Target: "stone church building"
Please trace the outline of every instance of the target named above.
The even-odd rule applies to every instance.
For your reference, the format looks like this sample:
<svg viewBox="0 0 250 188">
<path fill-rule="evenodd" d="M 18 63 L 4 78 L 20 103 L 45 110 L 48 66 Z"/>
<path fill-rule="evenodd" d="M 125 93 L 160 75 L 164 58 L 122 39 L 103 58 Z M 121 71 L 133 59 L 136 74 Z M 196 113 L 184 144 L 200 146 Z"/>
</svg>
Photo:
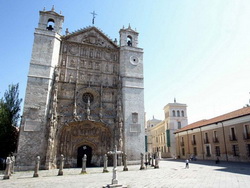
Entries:
<svg viewBox="0 0 250 188">
<path fill-rule="evenodd" d="M 83 154 L 87 154 L 87 166 L 99 166 L 103 164 L 103 156 L 117 144 L 117 148 L 127 154 L 128 163 L 138 162 L 140 158 L 140 153 L 145 151 L 144 108 L 143 63 L 143 49 L 138 47 L 138 33 L 130 27 L 119 29 L 120 38 L 119 43 L 110 39 L 99 29 L 94 26 L 86 27 L 70 34 L 67 29 L 65 35 L 61 35 L 62 25 L 64 21 L 64 16 L 57 13 L 52 7 L 51 11 L 40 11 L 40 19 L 34 34 L 34 41 L 31 58 L 22 120 L 21 124 L 16 163 L 18 169 L 33 169 L 36 156 L 41 156 L 41 168 L 46 169 L 57 168 L 59 156 L 63 154 L 65 158 L 65 167 L 81 167 Z"/>
</svg>

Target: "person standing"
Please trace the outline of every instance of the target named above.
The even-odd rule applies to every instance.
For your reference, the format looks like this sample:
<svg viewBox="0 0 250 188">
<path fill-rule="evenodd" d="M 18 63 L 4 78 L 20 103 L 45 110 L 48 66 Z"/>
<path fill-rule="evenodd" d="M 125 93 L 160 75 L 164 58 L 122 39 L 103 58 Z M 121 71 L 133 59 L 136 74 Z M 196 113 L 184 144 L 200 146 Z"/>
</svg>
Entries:
<svg viewBox="0 0 250 188">
<path fill-rule="evenodd" d="M 186 162 L 186 167 L 184 168 L 189 168 L 189 160 L 187 158 L 185 162 Z"/>
</svg>

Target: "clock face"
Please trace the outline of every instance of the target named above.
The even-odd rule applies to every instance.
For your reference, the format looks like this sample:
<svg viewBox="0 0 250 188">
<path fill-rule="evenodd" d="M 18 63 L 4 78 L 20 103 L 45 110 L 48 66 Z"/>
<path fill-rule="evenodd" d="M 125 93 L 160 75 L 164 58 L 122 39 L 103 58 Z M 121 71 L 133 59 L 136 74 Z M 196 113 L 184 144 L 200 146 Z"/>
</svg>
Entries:
<svg viewBox="0 0 250 188">
<path fill-rule="evenodd" d="M 139 63 L 139 58 L 136 56 L 131 56 L 130 59 L 130 63 L 133 65 L 138 65 Z"/>
</svg>

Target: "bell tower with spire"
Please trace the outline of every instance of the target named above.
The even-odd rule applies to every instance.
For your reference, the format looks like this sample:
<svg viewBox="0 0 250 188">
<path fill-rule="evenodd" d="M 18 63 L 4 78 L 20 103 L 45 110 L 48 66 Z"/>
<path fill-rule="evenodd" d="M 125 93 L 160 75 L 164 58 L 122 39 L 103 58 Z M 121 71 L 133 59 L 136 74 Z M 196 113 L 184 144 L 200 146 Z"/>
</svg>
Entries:
<svg viewBox="0 0 250 188">
<path fill-rule="evenodd" d="M 120 74 L 122 82 L 122 98 L 124 117 L 124 135 L 125 133 L 124 147 L 129 161 L 135 161 L 140 159 L 140 153 L 145 153 L 145 140 L 144 117 L 144 88 L 143 65 L 143 49 L 138 47 L 138 37 L 139 33 L 132 29 L 131 29 L 130 25 L 125 30 L 124 26 L 120 31 Z"/>
<path fill-rule="evenodd" d="M 40 11 L 40 17 L 38 26 L 35 30 L 34 37 L 34 41 L 28 76 L 24 107 L 23 116 L 20 129 L 18 152 L 17 159 L 17 167 L 21 165 L 24 169 L 26 164 L 30 163 L 30 161 L 34 161 L 34 157 L 39 155 L 41 158 L 41 168 L 44 168 L 45 160 L 45 150 L 47 146 L 47 139 L 43 139 L 48 137 L 47 130 L 48 111 L 51 98 L 50 98 L 54 77 L 55 68 L 58 63 L 59 53 L 61 42 L 61 37 L 60 33 L 62 29 L 62 25 L 64 20 L 64 17 L 54 11 L 54 7 L 52 7 L 51 11 Z M 29 150 L 25 150 L 25 148 L 29 147 Z"/>
</svg>

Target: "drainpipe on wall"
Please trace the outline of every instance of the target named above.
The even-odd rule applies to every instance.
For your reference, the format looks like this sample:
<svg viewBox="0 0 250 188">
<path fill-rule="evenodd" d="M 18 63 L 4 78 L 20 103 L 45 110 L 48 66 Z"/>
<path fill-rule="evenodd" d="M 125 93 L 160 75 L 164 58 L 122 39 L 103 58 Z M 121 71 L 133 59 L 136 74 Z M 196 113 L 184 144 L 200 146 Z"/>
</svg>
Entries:
<svg viewBox="0 0 250 188">
<path fill-rule="evenodd" d="M 180 144 L 179 133 L 178 134 L 178 144 L 179 148 L 178 146 L 179 150 L 179 156 L 178 154 L 177 158 L 180 158 L 181 152 L 180 148 Z"/>
<path fill-rule="evenodd" d="M 223 136 L 224 140 L 224 144 L 226 156 L 226 161 L 228 161 L 227 146 L 226 148 L 225 134 L 224 126 L 223 122 L 218 122 L 222 124 Z"/>
<path fill-rule="evenodd" d="M 189 158 L 190 154 L 189 142 L 188 131 L 187 129 L 187 139 L 188 151 L 189 156 L 186 157 Z"/>
<path fill-rule="evenodd" d="M 201 141 L 202 152 L 203 156 L 203 161 L 204 159 L 204 154 L 203 141 L 202 136 L 201 127 L 200 127 Z"/>
</svg>

